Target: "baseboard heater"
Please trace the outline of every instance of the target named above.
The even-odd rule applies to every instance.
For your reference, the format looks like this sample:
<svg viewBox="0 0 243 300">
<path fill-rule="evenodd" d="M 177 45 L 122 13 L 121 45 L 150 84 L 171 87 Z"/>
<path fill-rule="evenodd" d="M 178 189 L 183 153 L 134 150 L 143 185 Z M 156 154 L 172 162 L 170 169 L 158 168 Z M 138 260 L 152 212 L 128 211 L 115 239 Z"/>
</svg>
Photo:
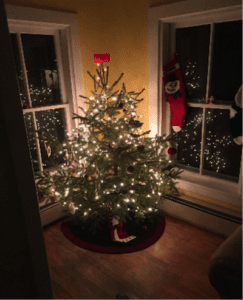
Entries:
<svg viewBox="0 0 243 300">
<path fill-rule="evenodd" d="M 187 200 L 174 196 L 163 196 L 164 201 L 162 201 L 159 207 L 165 214 L 171 215 L 175 217 L 183 220 L 205 229 L 213 232 L 227 237 L 236 230 L 238 226 L 242 224 L 242 218 L 225 212 L 219 211 L 210 207 L 207 207 L 197 203 L 193 203 Z"/>
<path fill-rule="evenodd" d="M 238 224 L 242 224 L 242 218 L 229 214 L 222 212 L 216 210 L 196 203 L 192 203 L 189 201 L 176 197 L 167 196 L 163 196 L 163 198 L 176 202 L 180 204 L 185 205 L 192 208 L 202 212 L 208 213 L 209 214 L 229 221 Z"/>
</svg>

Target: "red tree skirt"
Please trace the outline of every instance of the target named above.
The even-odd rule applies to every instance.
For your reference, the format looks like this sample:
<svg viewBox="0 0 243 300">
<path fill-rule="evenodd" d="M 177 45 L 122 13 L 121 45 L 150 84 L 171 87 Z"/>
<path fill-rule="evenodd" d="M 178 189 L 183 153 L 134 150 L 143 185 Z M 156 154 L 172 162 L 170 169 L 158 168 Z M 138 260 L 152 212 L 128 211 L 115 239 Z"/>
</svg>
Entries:
<svg viewBox="0 0 243 300">
<path fill-rule="evenodd" d="M 82 239 L 82 234 L 74 230 L 72 226 L 68 223 L 63 222 L 61 225 L 61 230 L 67 239 L 77 246 L 86 249 L 93 251 L 102 253 L 115 254 L 130 253 L 143 250 L 143 249 L 147 248 L 157 242 L 163 234 L 165 229 L 165 220 L 163 216 L 160 216 L 158 223 L 152 225 L 148 223 L 148 226 L 143 226 L 138 234 L 133 234 L 137 237 L 131 241 L 124 243 L 110 240 L 109 242 L 99 240 L 101 241 L 94 240 L 94 242 L 89 241 L 85 241 L 85 237 Z"/>
</svg>

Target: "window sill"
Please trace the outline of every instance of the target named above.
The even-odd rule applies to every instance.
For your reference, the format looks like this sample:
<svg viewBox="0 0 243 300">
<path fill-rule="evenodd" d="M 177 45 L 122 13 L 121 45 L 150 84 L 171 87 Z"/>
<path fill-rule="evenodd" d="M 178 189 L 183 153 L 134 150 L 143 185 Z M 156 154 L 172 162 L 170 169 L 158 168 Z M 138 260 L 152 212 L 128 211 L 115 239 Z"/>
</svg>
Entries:
<svg viewBox="0 0 243 300">
<path fill-rule="evenodd" d="M 242 200 L 241 191 L 239 191 L 239 187 L 238 183 L 226 181 L 226 180 L 216 178 L 208 176 L 202 176 L 199 174 L 193 173 L 185 170 L 181 175 L 181 178 L 177 180 L 178 184 L 177 183 L 177 188 L 196 194 L 201 196 L 201 200 L 211 203 L 211 202 L 221 207 L 238 211 L 241 209 L 242 204 Z M 209 198 L 211 199 L 204 199 Z"/>
</svg>

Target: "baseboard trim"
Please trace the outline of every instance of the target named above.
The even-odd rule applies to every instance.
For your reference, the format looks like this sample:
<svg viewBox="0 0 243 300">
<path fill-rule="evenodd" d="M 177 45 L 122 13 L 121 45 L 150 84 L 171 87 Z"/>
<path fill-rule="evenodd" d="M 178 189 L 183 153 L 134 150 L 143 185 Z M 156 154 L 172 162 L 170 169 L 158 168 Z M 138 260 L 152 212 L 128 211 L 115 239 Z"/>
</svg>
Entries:
<svg viewBox="0 0 243 300">
<path fill-rule="evenodd" d="M 223 212 L 194 203 L 177 197 L 165 196 L 162 202 L 159 207 L 163 212 L 198 226 L 222 236 L 227 237 L 237 229 L 242 223 L 242 218 Z"/>
<path fill-rule="evenodd" d="M 61 219 L 67 215 L 67 213 L 63 211 L 63 209 L 59 202 L 54 205 L 52 205 L 47 207 L 40 210 L 40 214 L 41 218 L 42 226 L 43 227 L 60 219 Z"/>
</svg>

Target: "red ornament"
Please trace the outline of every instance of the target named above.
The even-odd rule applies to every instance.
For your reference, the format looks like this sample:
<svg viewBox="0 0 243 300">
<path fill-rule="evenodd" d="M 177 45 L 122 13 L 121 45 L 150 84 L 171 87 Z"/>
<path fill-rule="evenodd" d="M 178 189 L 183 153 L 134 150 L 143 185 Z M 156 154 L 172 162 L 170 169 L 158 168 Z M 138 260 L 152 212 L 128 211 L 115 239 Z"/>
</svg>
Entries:
<svg viewBox="0 0 243 300">
<path fill-rule="evenodd" d="M 174 155 L 178 152 L 177 151 L 174 147 L 170 147 L 168 150 L 168 154 L 170 155 Z"/>
</svg>

